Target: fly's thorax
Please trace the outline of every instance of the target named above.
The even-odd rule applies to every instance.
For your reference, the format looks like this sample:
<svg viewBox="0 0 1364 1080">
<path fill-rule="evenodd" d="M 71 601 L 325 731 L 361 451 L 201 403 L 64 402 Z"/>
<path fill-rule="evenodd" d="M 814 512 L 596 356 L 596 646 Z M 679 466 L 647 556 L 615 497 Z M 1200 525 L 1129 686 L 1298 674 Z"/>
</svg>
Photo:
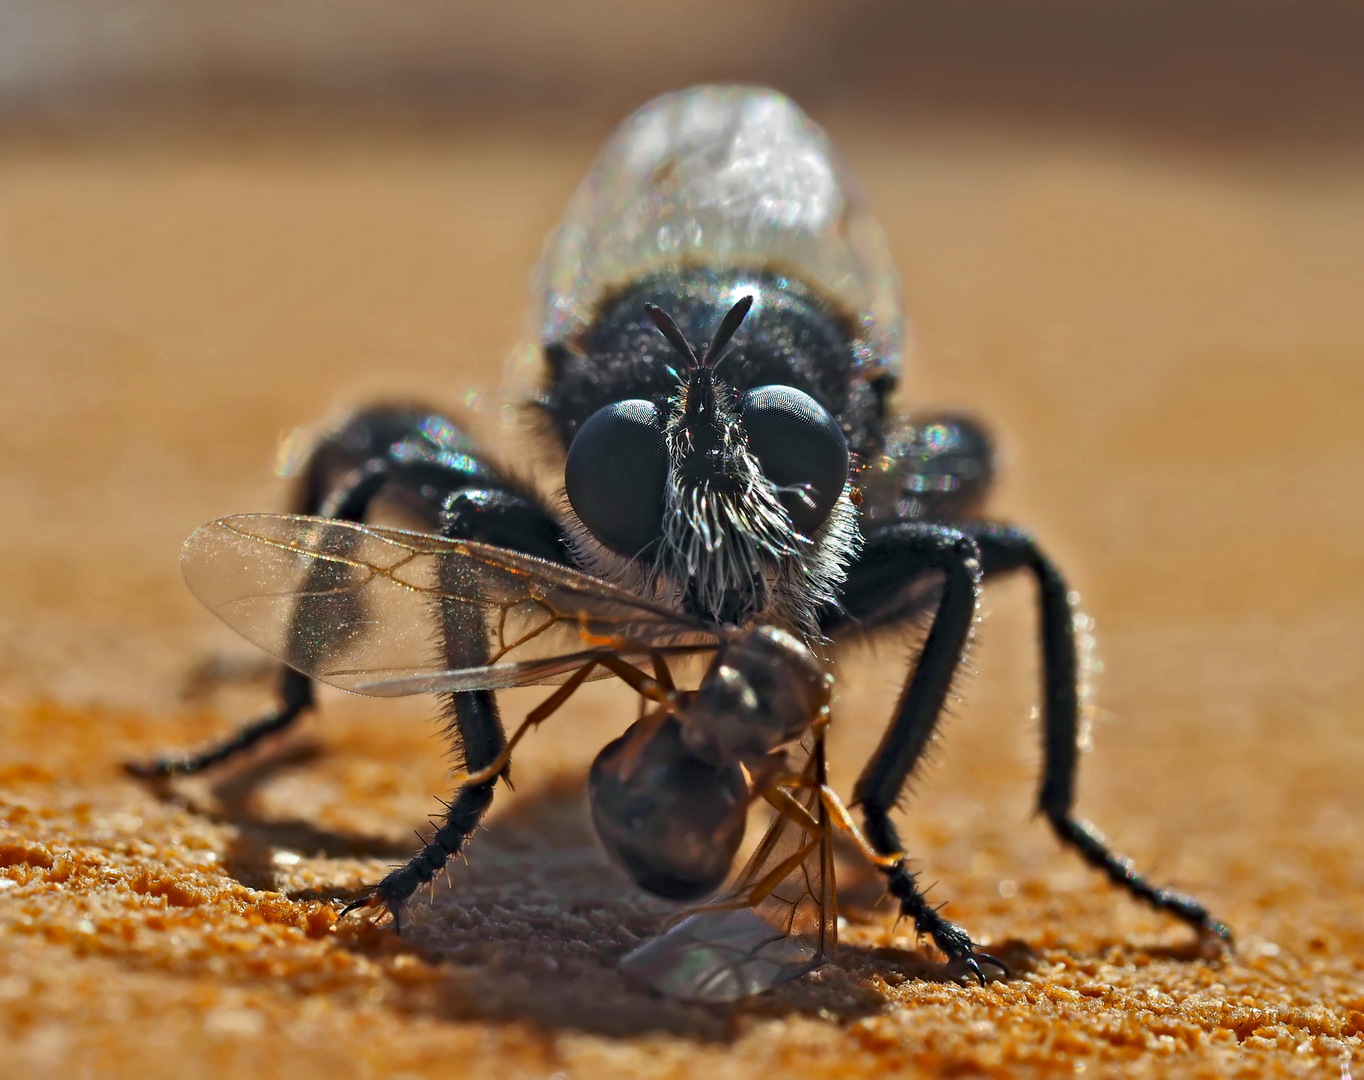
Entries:
<svg viewBox="0 0 1364 1080">
<path fill-rule="evenodd" d="M 689 751 L 707 762 L 754 761 L 802 736 L 828 706 L 832 680 L 812 651 L 793 634 L 771 625 L 752 629 L 722 646 L 686 709 L 680 738 Z"/>
<path fill-rule="evenodd" d="M 749 799 L 748 786 L 738 761 L 716 763 L 696 757 L 683 742 L 681 725 L 670 717 L 651 735 L 641 733 L 637 724 L 602 750 L 590 771 L 590 801 L 593 821 L 604 848 L 642 889 L 667 899 L 698 899 L 716 890 L 725 880 L 744 834 Z"/>
</svg>

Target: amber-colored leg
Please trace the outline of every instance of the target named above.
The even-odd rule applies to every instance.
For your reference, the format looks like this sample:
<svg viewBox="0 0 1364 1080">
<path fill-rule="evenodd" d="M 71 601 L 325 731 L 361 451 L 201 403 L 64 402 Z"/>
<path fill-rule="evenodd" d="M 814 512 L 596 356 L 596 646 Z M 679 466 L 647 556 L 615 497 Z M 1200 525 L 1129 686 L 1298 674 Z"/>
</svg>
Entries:
<svg viewBox="0 0 1364 1080">
<path fill-rule="evenodd" d="M 605 667 L 624 681 L 645 699 L 662 702 L 667 701 L 672 691 L 670 686 L 665 686 L 614 655 L 604 654 L 585 663 L 548 698 L 529 713 L 494 760 L 482 770 L 455 776 L 456 783 L 477 785 L 488 782 L 499 776 L 510 760 L 513 750 L 524 736 L 559 709 L 587 680 L 597 667 Z"/>
</svg>

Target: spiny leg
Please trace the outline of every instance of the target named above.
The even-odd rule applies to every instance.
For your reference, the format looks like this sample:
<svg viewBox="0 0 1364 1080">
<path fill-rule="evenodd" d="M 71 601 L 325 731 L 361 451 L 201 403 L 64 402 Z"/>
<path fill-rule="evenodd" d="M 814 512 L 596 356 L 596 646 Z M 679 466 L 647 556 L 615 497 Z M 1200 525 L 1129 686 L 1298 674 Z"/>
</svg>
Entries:
<svg viewBox="0 0 1364 1080">
<path fill-rule="evenodd" d="M 395 928 L 400 929 L 400 908 L 420 886 L 431 881 L 453 856 L 458 855 L 491 804 L 497 778 L 506 774 L 512 744 L 505 737 L 492 693 L 484 691 L 447 694 L 451 731 L 462 751 L 469 774 L 447 806 L 444 820 L 418 854 L 404 866 L 392 871 L 367 895 L 347 905 L 340 914 L 380 902 L 393 917 Z M 446 662 L 453 667 L 477 666 L 487 655 L 486 627 L 469 625 L 468 605 L 447 605 L 443 611 L 443 636 Z M 634 667 L 609 654 L 590 661 L 533 712 L 516 732 L 516 738 L 562 705 L 596 665 L 606 666 L 643 694 L 659 684 Z"/>
<path fill-rule="evenodd" d="M 1044 677 L 1044 772 L 1037 805 L 1063 843 L 1077 851 L 1088 864 L 1104 873 L 1112 883 L 1153 907 L 1176 916 L 1201 932 L 1230 942 L 1231 932 L 1194 898 L 1169 888 L 1156 887 L 1136 871 L 1132 861 L 1111 851 L 1102 835 L 1089 823 L 1072 815 L 1078 754 L 1079 708 L 1079 673 L 1072 613 L 1067 585 L 1056 567 L 1042 554 L 1032 536 L 1022 530 L 1001 524 L 988 523 L 962 526 L 974 538 L 980 550 L 983 572 L 989 575 L 1015 569 L 1027 569 L 1038 582 Z"/>
<path fill-rule="evenodd" d="M 976 616 L 980 587 L 981 572 L 976 544 L 959 530 L 926 522 L 898 522 L 873 530 L 851 571 L 843 600 L 851 624 L 864 609 L 873 620 L 885 619 L 887 599 L 903 593 L 906 585 L 933 573 L 941 574 L 942 583 L 929 632 L 885 736 L 855 785 L 853 802 L 862 806 L 867 841 L 881 856 L 894 856 L 904 850 L 890 815 L 933 734 L 955 675 L 964 660 Z M 979 949 L 966 931 L 945 919 L 925 898 L 903 857 L 885 868 L 888 891 L 898 901 L 901 915 L 912 920 L 918 934 L 929 937 L 949 961 L 964 964 L 983 985 L 987 981 L 980 960 L 1008 971 L 1002 963 Z"/>
<path fill-rule="evenodd" d="M 390 872 L 368 893 L 346 905 L 341 912 L 342 916 L 361 907 L 380 904 L 392 915 L 395 930 L 401 932 L 401 908 L 418 888 L 430 882 L 463 847 L 478 826 L 492 802 L 496 778 L 485 783 L 462 785 L 445 808 L 445 814 L 435 832 L 418 853 L 404 865 Z M 496 758 L 505 741 L 494 698 L 488 691 L 471 691 L 447 695 L 447 711 L 450 727 L 462 745 L 466 763 L 482 768 Z"/>
<path fill-rule="evenodd" d="M 462 784 L 446 807 L 444 817 L 432 836 L 409 862 L 387 874 L 369 894 L 344 907 L 342 914 L 366 905 L 381 903 L 393 917 L 395 929 L 400 929 L 400 909 L 419 887 L 433 880 L 451 858 L 460 853 L 491 804 L 497 777 L 508 773 L 505 766 L 484 782 Z M 489 542 L 543 556 L 542 549 L 554 550 L 546 526 L 526 497 L 511 491 L 453 493 L 443 506 L 441 534 L 450 539 Z M 494 695 L 486 690 L 445 694 L 448 736 L 468 773 L 481 774 L 500 758 L 508 744 Z M 490 655 L 489 629 L 477 607 L 457 601 L 440 603 L 442 661 L 450 669 L 476 667 L 487 663 Z M 455 597 L 462 595 L 462 583 L 454 577 L 439 583 L 444 591 Z M 442 574 L 458 575 L 456 566 L 442 566 Z M 561 546 L 558 550 L 561 559 L 567 550 Z"/>
</svg>

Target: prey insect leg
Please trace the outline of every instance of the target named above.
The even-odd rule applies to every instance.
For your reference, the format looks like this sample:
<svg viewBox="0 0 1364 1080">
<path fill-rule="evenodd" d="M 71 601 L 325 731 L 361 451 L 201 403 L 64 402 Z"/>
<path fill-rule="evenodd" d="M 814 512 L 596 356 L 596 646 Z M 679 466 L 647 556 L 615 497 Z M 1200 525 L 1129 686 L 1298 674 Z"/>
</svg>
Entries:
<svg viewBox="0 0 1364 1080">
<path fill-rule="evenodd" d="M 822 831 L 816 826 L 817 832 L 803 845 L 745 888 L 741 894 L 732 898 L 686 908 L 676 913 L 668 920 L 669 924 L 675 924 L 692 915 L 703 913 L 757 907 L 799 866 L 805 861 L 821 842 L 823 837 Z M 798 819 L 792 819 L 805 830 L 806 824 Z M 783 807 L 776 807 L 785 815 Z"/>
<path fill-rule="evenodd" d="M 659 689 L 657 683 L 632 666 L 612 656 L 602 656 L 586 662 L 548 698 L 532 710 L 513 734 L 499 755 L 489 765 L 475 773 L 457 774 L 455 778 L 459 784 L 480 784 L 496 778 L 506 767 L 516 746 L 525 735 L 559 709 L 583 684 L 598 666 L 606 667 L 636 690 L 644 702 L 665 700 L 666 694 Z"/>
<path fill-rule="evenodd" d="M 762 794 L 764 799 L 790 819 L 798 823 L 813 835 L 817 835 L 818 825 L 813 815 L 790 794 L 787 788 L 815 790 L 831 821 L 839 830 L 849 834 L 864 857 L 878 868 L 889 869 L 905 857 L 903 853 L 882 854 L 876 850 L 856 823 L 845 805 L 834 790 L 826 784 L 814 783 L 808 777 L 791 775 L 775 781 Z"/>
<path fill-rule="evenodd" d="M 874 865 L 883 870 L 891 869 L 905 857 L 903 853 L 883 854 L 877 851 L 856 824 L 847 808 L 832 789 L 827 785 L 820 785 L 819 790 L 820 798 L 831 820 L 837 828 L 851 836 L 862 855 Z"/>
</svg>

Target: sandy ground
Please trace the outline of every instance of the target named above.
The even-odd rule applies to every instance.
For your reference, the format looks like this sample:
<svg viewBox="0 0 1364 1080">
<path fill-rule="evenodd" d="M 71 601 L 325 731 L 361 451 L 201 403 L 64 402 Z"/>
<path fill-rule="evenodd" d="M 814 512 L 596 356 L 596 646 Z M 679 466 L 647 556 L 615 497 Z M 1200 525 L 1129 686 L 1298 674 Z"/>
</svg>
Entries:
<svg viewBox="0 0 1364 1080">
<path fill-rule="evenodd" d="M 917 336 L 902 399 L 913 408 L 966 406 L 994 423 L 1004 452 L 996 512 L 1034 527 L 1082 594 L 1098 640 L 1094 750 L 1083 759 L 1080 808 L 1154 876 L 1198 894 L 1237 931 L 1235 956 L 1202 956 L 1187 931 L 1123 899 L 1059 848 L 1030 811 L 1037 764 L 1032 592 L 1022 580 L 991 587 L 974 674 L 903 817 L 906 839 L 953 915 L 1014 966 L 1015 978 L 981 989 L 953 983 L 850 867 L 837 963 L 797 984 L 728 1009 L 672 1004 L 624 983 L 612 966 L 662 916 L 597 851 L 583 816 L 581 778 L 595 751 L 633 715 L 628 693 L 600 685 L 525 745 L 516 785 L 447 885 L 412 906 L 410 935 L 335 916 L 331 904 L 402 858 L 449 785 L 429 702 L 378 704 L 331 693 L 298 734 L 233 772 L 155 792 L 122 776 L 119 761 L 212 738 L 266 706 L 264 683 L 196 689 L 192 673 L 210 660 L 249 672 L 254 654 L 191 599 L 177 574 L 177 545 L 199 523 L 229 512 L 283 508 L 288 491 L 273 469 L 290 432 L 376 396 L 421 396 L 450 406 L 494 439 L 501 365 L 526 327 L 527 273 L 601 132 L 318 120 L 0 132 L 0 736 L 0 1050 L 12 1076 L 744 1077 L 905 1075 L 1342 1076 L 1364 1068 L 1364 863 L 1358 855 L 1364 760 L 1364 587 L 1361 408 L 1364 403 L 1364 183 L 1358 158 L 1176 153 L 990 133 L 860 126 L 829 117 L 889 229 Z M 876 738 L 910 645 L 891 640 L 840 662 L 834 781 L 845 791 Z"/>
</svg>

